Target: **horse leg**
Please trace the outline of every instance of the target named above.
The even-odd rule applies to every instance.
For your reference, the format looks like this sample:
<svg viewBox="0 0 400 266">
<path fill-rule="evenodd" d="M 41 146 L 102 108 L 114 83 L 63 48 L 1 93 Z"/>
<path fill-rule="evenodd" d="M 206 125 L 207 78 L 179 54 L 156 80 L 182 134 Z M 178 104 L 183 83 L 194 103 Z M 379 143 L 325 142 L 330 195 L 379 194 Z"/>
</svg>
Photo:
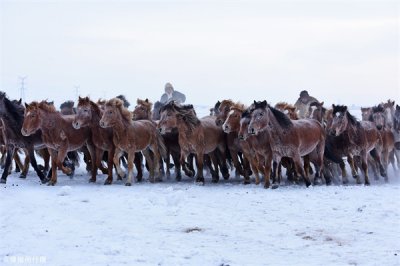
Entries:
<svg viewBox="0 0 400 266">
<path fill-rule="evenodd" d="M 222 175 L 225 180 L 228 180 L 230 176 L 229 169 L 228 169 L 226 153 L 225 145 L 219 145 L 217 149 L 218 149 L 217 155 L 216 155 L 218 160 L 220 161 L 220 164 L 219 164 Z M 239 163 L 240 165 L 240 162 Z"/>
<path fill-rule="evenodd" d="M 25 155 L 24 163 L 21 169 L 22 171 L 19 177 L 22 178 L 26 178 L 26 177 L 28 173 L 30 160 L 28 152 L 29 151 L 25 148 L 21 149 L 24 151 Z"/>
<path fill-rule="evenodd" d="M 45 175 L 39 168 L 37 164 L 37 162 L 35 156 L 34 148 L 33 147 L 29 147 L 27 151 L 28 151 L 28 155 L 30 159 L 30 162 L 35 171 L 43 184 L 49 181 L 45 176 Z"/>
<path fill-rule="evenodd" d="M 8 146 L 7 149 L 7 153 L 6 157 L 4 170 L 2 176 L 0 180 L 0 183 L 6 183 L 7 177 L 9 173 L 9 169 L 12 163 L 12 160 L 14 156 L 15 148 L 11 146 Z"/>
<path fill-rule="evenodd" d="M 142 151 L 142 152 L 146 160 L 147 166 L 148 164 L 149 177 L 149 181 L 153 183 L 156 181 L 154 165 L 155 165 L 155 162 L 153 156 L 154 153 L 151 152 L 150 149 L 146 149 Z"/>
<path fill-rule="evenodd" d="M 365 185 L 370 185 L 368 170 L 367 158 L 368 156 L 367 152 L 363 152 L 362 156 L 361 154 L 362 165 L 361 166 L 364 174 L 365 182 L 364 180 Z"/>
<path fill-rule="evenodd" d="M 52 149 L 49 149 L 50 156 L 51 160 L 51 178 L 48 183 L 49 186 L 54 186 L 57 182 L 57 151 Z"/>
<path fill-rule="evenodd" d="M 280 162 L 278 163 L 274 161 L 273 160 L 272 167 L 272 174 L 271 172 L 273 186 L 279 186 L 280 182 L 279 178 L 277 177 L 278 173 L 277 174 L 279 166 L 281 166 Z"/>
<path fill-rule="evenodd" d="M 152 166 L 155 172 L 155 181 L 160 182 L 162 181 L 162 174 L 160 170 L 160 160 L 162 166 L 162 162 L 158 146 L 158 143 L 155 143 L 151 148 L 153 152 L 154 156 L 154 159 L 152 163 Z M 169 169 L 169 166 L 168 167 Z"/>
<path fill-rule="evenodd" d="M 166 151 L 166 156 L 165 160 L 166 168 L 165 173 L 167 180 L 169 180 L 171 175 L 170 170 L 170 162 L 171 152 L 169 148 L 167 146 Z M 164 168 L 162 164 L 161 166 L 164 171 Z"/>
<path fill-rule="evenodd" d="M 302 176 L 305 182 L 307 188 L 308 187 L 311 185 L 311 182 L 308 176 L 306 176 L 306 174 L 304 170 L 304 165 L 301 161 L 301 159 L 300 155 L 297 155 L 292 158 L 293 159 L 296 171 Z"/>
<path fill-rule="evenodd" d="M 385 181 L 387 181 L 387 174 L 384 167 L 383 166 L 381 162 L 381 158 L 379 152 L 378 152 L 375 147 L 374 149 L 370 151 L 370 155 L 372 156 L 376 163 L 379 167 L 380 172 L 381 176 L 385 178 Z"/>
<path fill-rule="evenodd" d="M 244 152 L 243 153 L 243 157 L 244 175 L 244 180 L 243 184 L 250 184 L 250 168 L 251 168 L 250 164 L 251 164 L 249 159 L 250 155 Z"/>
<path fill-rule="evenodd" d="M 186 160 L 188 153 L 184 151 L 181 151 L 180 159 L 180 163 L 185 173 L 188 177 L 193 177 L 194 175 L 194 170 L 190 169 L 189 170 L 190 164 L 190 159 L 192 162 L 193 158 L 192 155 L 189 155 L 188 158 L 189 162 L 187 165 Z"/>
<path fill-rule="evenodd" d="M 135 152 L 133 151 L 129 151 L 128 154 L 128 176 L 127 180 L 125 184 L 125 186 L 131 186 L 132 182 L 133 172 L 133 168 L 135 157 Z"/>
<path fill-rule="evenodd" d="M 233 164 L 236 170 L 235 171 L 235 176 L 238 177 L 241 175 L 243 176 L 244 174 L 242 166 L 240 162 L 239 163 L 238 150 L 236 148 L 232 147 L 230 147 L 229 150 L 232 158 Z"/>
<path fill-rule="evenodd" d="M 117 148 L 116 149 L 114 153 L 113 160 L 116 170 L 117 174 L 117 178 L 118 180 L 122 180 L 126 175 L 124 171 L 122 169 L 120 165 L 120 158 L 123 154 L 122 150 L 121 150 Z"/>
<path fill-rule="evenodd" d="M 270 183 L 271 167 L 271 163 L 272 159 L 271 156 L 265 156 L 264 160 L 265 159 L 263 167 L 264 173 L 264 188 L 267 189 L 270 187 Z M 282 159 L 280 158 L 275 158 L 277 159 L 273 161 L 279 161 Z M 273 189 L 277 188 L 276 184 L 274 184 Z"/>
<path fill-rule="evenodd" d="M 209 156 L 214 166 L 214 170 L 211 169 L 212 178 L 212 182 L 214 183 L 218 183 L 219 179 L 218 159 L 216 156 L 216 151 L 209 153 Z"/>
<path fill-rule="evenodd" d="M 16 149 L 15 153 L 14 154 L 14 160 L 16 164 L 15 165 L 16 167 L 15 172 L 17 173 L 21 171 L 24 167 L 21 161 L 20 157 L 18 153 L 19 149 Z"/>
<path fill-rule="evenodd" d="M 137 174 L 136 179 L 138 182 L 141 182 L 143 177 L 143 156 L 142 152 L 136 152 L 134 162 L 134 164 L 137 170 Z"/>
<path fill-rule="evenodd" d="M 176 181 L 180 182 L 182 177 L 181 174 L 181 166 L 179 158 L 179 154 L 174 152 L 173 154 L 172 152 L 172 157 L 174 162 L 175 172 L 175 177 Z"/>
<path fill-rule="evenodd" d="M 251 157 L 250 162 L 252 171 L 253 171 L 255 178 L 255 184 L 258 185 L 259 185 L 260 181 L 259 171 L 258 164 L 258 159 L 256 158 Z"/>
<path fill-rule="evenodd" d="M 359 176 L 355 168 L 355 165 L 353 156 L 349 154 L 347 157 L 347 160 L 350 166 L 352 173 L 353 178 L 356 178 L 357 180 L 357 184 L 361 184 L 361 181 Z"/>
<path fill-rule="evenodd" d="M 204 157 L 204 153 L 200 151 L 201 152 L 197 152 L 196 157 L 196 162 L 197 172 L 196 179 L 196 183 L 204 185 L 205 182 L 203 174 L 203 169 Z"/>
<path fill-rule="evenodd" d="M 108 149 L 107 160 L 108 176 L 104 183 L 104 185 L 108 185 L 112 184 L 113 180 L 113 172 L 112 174 L 113 166 L 113 159 L 115 151 L 115 149 L 114 147 L 109 150 Z"/>
</svg>

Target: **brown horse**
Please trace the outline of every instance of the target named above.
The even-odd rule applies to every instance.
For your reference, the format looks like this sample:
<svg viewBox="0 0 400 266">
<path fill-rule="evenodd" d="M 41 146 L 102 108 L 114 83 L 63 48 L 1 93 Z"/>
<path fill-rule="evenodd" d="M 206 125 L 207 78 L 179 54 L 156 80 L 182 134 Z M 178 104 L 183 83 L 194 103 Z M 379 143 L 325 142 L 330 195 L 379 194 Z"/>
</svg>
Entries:
<svg viewBox="0 0 400 266">
<path fill-rule="evenodd" d="M 83 98 L 79 97 L 77 109 L 77 113 L 72 123 L 73 127 L 78 130 L 81 128 L 86 127 L 90 129 L 92 141 L 96 148 L 96 152 L 94 166 L 95 172 L 89 182 L 96 182 L 97 168 L 102 169 L 103 173 L 108 173 L 108 177 L 103 184 L 107 185 L 112 183 L 113 179 L 112 171 L 113 167 L 113 161 L 115 150 L 115 146 L 113 142 L 113 134 L 112 129 L 107 128 L 107 129 L 100 127 L 99 123 L 103 113 L 100 109 L 97 104 L 92 101 L 87 97 Z M 105 151 L 107 151 L 107 163 L 108 169 L 104 169 L 101 160 Z M 115 166 L 119 169 L 117 171 L 123 171 L 119 168 L 119 164 Z"/>
<path fill-rule="evenodd" d="M 217 182 L 219 178 L 215 175 L 218 174 L 218 159 L 214 151 L 218 150 L 221 155 L 221 159 L 224 163 L 226 161 L 225 154 L 225 146 L 224 133 L 221 128 L 217 126 L 213 117 L 206 117 L 199 120 L 197 117 L 192 105 L 180 106 L 176 105 L 173 101 L 161 108 L 161 119 L 158 125 L 159 130 L 163 134 L 170 132 L 175 128 L 178 128 L 179 138 L 179 144 L 181 148 L 181 154 L 180 161 L 183 168 L 187 173 L 193 172 L 187 167 L 185 162 L 187 157 L 192 153 L 196 155 L 196 163 L 197 169 L 196 182 L 199 183 L 204 184 L 203 168 L 205 154 L 209 154 L 213 163 L 215 168 L 213 176 L 213 182 Z"/>
<path fill-rule="evenodd" d="M 105 110 L 100 122 L 100 126 L 104 128 L 112 128 L 113 132 L 113 141 L 116 148 L 114 159 L 114 163 L 117 164 L 122 153 L 124 151 L 128 153 L 128 179 L 125 185 L 130 186 L 132 182 L 133 172 L 133 166 L 136 152 L 142 151 L 145 156 L 147 163 L 149 164 L 150 180 L 155 182 L 155 178 L 161 178 L 159 169 L 160 153 L 165 157 L 165 146 L 162 137 L 158 132 L 156 126 L 153 122 L 144 120 L 136 121 L 132 121 L 132 114 L 123 105 L 123 101 L 117 98 L 115 98 L 108 101 L 105 105 Z M 150 149 L 154 155 L 154 161 L 150 155 Z"/>
<path fill-rule="evenodd" d="M 236 146 L 240 147 L 240 151 L 244 154 L 244 167 L 248 168 L 249 162 L 252 170 L 255 175 L 256 179 L 256 184 L 259 184 L 260 180 L 259 175 L 259 166 L 258 157 L 256 154 L 254 145 L 256 140 L 254 136 L 248 137 L 246 133 L 246 138 L 242 135 L 240 135 L 241 125 L 244 127 L 249 124 L 245 122 L 251 120 L 246 116 L 242 119 L 243 114 L 246 110 L 242 104 L 236 103 L 230 107 L 230 110 L 226 119 L 222 127 L 225 133 L 230 134 L 236 134 L 237 136 L 234 141 Z M 250 182 L 249 171 L 245 171 L 244 184 L 249 184 Z M 247 131 L 247 129 L 243 129 L 241 130 Z"/>
<path fill-rule="evenodd" d="M 135 107 L 134 111 L 132 112 L 133 116 L 133 120 L 152 120 L 152 112 L 151 112 L 153 104 L 146 98 L 145 100 L 137 99 L 137 104 Z"/>
<path fill-rule="evenodd" d="M 393 128 L 395 109 L 395 101 L 388 100 L 386 103 L 383 103 L 381 104 L 384 109 L 385 116 L 386 122 L 386 126 L 388 129 L 392 129 Z"/>
<path fill-rule="evenodd" d="M 362 121 L 369 121 L 369 118 L 372 112 L 372 108 L 370 107 L 361 107 L 361 111 Z"/>
<path fill-rule="evenodd" d="M 293 105 L 289 104 L 285 102 L 280 102 L 276 104 L 275 104 L 274 108 L 279 110 L 287 115 L 290 119 L 294 120 L 298 120 L 299 118 L 298 114 L 296 111 L 296 107 Z"/>
<path fill-rule="evenodd" d="M 64 166 L 63 162 L 68 152 L 77 150 L 86 144 L 90 152 L 91 158 L 95 158 L 95 153 L 91 138 L 90 130 L 87 128 L 82 128 L 77 130 L 72 127 L 73 116 L 64 116 L 55 110 L 54 106 L 48 104 L 44 101 L 40 102 L 33 102 L 30 104 L 26 104 L 26 108 L 23 125 L 21 131 L 24 136 L 29 136 L 41 129 L 43 142 L 47 147 L 51 156 L 52 170 L 52 175 L 48 185 L 55 185 L 57 181 L 57 168 L 61 169 L 66 175 L 71 175 L 73 171 L 69 168 Z M 92 167 L 92 179 L 95 172 Z"/>
<path fill-rule="evenodd" d="M 316 168 L 314 181 L 321 179 L 321 173 L 323 165 L 323 161 L 325 141 L 325 134 L 322 126 L 318 121 L 309 119 L 291 120 L 283 113 L 276 109 L 268 105 L 266 101 L 260 102 L 254 101 L 255 109 L 252 114 L 252 117 L 249 126 L 249 133 L 256 135 L 262 132 L 267 132 L 269 136 L 273 159 L 274 162 L 280 162 L 282 157 L 289 157 L 293 159 L 297 171 L 304 178 L 307 188 L 311 183 L 303 168 L 301 157 L 309 155 Z M 266 174 L 264 187 L 269 188 L 269 172 L 265 171 Z M 270 169 L 271 161 L 266 161 L 266 168 Z"/>
<path fill-rule="evenodd" d="M 240 157 L 239 154 L 241 147 L 239 146 L 238 137 L 236 132 L 231 132 L 227 134 L 227 143 L 230 154 L 234 165 L 236 170 L 236 176 L 240 175 L 244 176 L 246 171 L 249 171 L 248 166 L 244 170 L 239 160 Z M 217 102 L 214 108 L 214 110 L 217 105 L 219 110 L 215 111 L 216 117 L 215 122 L 217 126 L 222 126 L 228 116 L 231 107 L 236 104 L 231 100 L 224 100 L 221 102 Z M 237 103 L 237 105 L 241 103 Z"/>
<path fill-rule="evenodd" d="M 387 174 L 387 169 L 389 162 L 389 156 L 392 155 L 392 163 L 394 167 L 394 156 L 393 152 L 394 148 L 394 135 L 390 127 L 394 124 L 388 124 L 386 120 L 387 118 L 385 113 L 385 109 L 381 104 L 372 108 L 371 114 L 369 118 L 369 121 L 373 122 L 381 135 L 382 143 L 381 149 L 377 152 L 381 152 L 383 165 Z M 386 183 L 389 180 L 386 173 L 385 179 Z M 376 178 L 380 178 L 377 175 Z"/>
<path fill-rule="evenodd" d="M 356 118 L 349 113 L 346 106 L 338 105 L 332 105 L 333 109 L 333 118 L 332 123 L 328 129 L 329 134 L 336 137 L 341 136 L 341 145 L 344 149 L 344 153 L 346 153 L 352 172 L 353 177 L 357 178 L 357 183 L 360 184 L 361 182 L 360 178 L 356 170 L 353 157 L 357 155 L 361 157 L 361 165 L 365 178 L 365 186 L 370 184 L 368 172 L 368 154 L 370 152 L 376 162 L 378 163 L 382 176 L 386 176 L 385 170 L 381 163 L 380 156 L 376 149 L 382 142 L 379 132 L 373 123 L 368 121 L 357 121 Z"/>
</svg>

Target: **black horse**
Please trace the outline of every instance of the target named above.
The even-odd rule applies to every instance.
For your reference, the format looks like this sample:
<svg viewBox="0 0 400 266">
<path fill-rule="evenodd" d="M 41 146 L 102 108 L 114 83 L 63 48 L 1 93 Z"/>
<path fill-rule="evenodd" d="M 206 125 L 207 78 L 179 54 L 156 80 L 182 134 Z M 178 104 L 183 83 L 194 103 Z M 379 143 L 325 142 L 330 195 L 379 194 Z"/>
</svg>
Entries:
<svg viewBox="0 0 400 266">
<path fill-rule="evenodd" d="M 34 148 L 45 148 L 42 141 L 41 132 L 36 133 L 28 137 L 26 137 L 21 134 L 21 130 L 24 118 L 24 107 L 22 106 L 20 101 L 10 101 L 4 92 L 0 92 L 0 118 L 4 126 L 2 134 L 5 139 L 7 154 L 4 170 L 0 180 L 0 183 L 6 183 L 7 178 L 14 154 L 18 148 L 24 148 L 28 151 L 30 162 L 36 172 L 42 183 L 46 183 L 48 181 L 43 172 L 38 167 L 35 156 Z"/>
</svg>

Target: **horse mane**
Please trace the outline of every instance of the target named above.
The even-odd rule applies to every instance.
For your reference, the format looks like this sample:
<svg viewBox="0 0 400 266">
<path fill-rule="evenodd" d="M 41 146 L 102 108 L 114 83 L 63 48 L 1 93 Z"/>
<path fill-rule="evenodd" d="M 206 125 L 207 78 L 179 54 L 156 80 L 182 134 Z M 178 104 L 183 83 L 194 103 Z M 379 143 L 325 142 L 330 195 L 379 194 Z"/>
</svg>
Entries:
<svg viewBox="0 0 400 266">
<path fill-rule="evenodd" d="M 115 97 L 123 101 L 123 104 L 125 108 L 128 108 L 130 105 L 129 101 L 127 100 L 125 96 L 121 94 Z"/>
<path fill-rule="evenodd" d="M 117 98 L 110 99 L 112 100 L 107 101 L 105 105 L 111 107 L 118 108 L 122 116 L 126 121 L 130 123 L 132 120 L 132 114 L 128 109 L 124 107 L 124 103 L 121 99 Z"/>
<path fill-rule="evenodd" d="M 152 109 L 153 104 L 147 99 L 143 100 L 139 99 L 137 99 L 137 105 L 141 105 L 145 107 L 148 111 L 151 111 Z"/>
<path fill-rule="evenodd" d="M 380 104 L 377 106 L 372 107 L 372 113 L 384 112 L 385 111 L 384 107 Z"/>
<path fill-rule="evenodd" d="M 89 104 L 94 112 L 98 115 L 101 116 L 101 114 L 100 107 L 95 102 L 91 101 L 89 97 L 85 97 L 83 98 L 79 97 L 78 103 L 78 107 L 80 105 L 87 105 Z"/>
<path fill-rule="evenodd" d="M 281 127 L 286 128 L 287 128 L 293 125 L 293 124 L 290 118 L 285 114 L 279 110 L 274 108 L 271 106 L 269 106 L 269 108 L 277 120 L 277 121 Z"/>
<path fill-rule="evenodd" d="M 190 130 L 192 130 L 200 124 L 200 120 L 197 117 L 193 105 L 189 104 L 180 106 L 176 105 L 174 101 L 172 101 L 160 108 L 160 112 L 168 111 L 172 111 L 176 113 L 178 117 L 181 117 L 184 123 L 188 126 Z"/>
<path fill-rule="evenodd" d="M 218 107 L 218 109 L 222 106 L 229 106 L 229 107 L 235 104 L 231 99 L 225 99 L 227 100 L 222 100 L 222 101 Z"/>
<path fill-rule="evenodd" d="M 242 103 L 238 102 L 236 103 L 234 103 L 230 108 L 230 110 L 236 110 L 240 112 L 242 112 L 246 109 L 244 105 Z"/>
<path fill-rule="evenodd" d="M 220 101 L 216 101 L 218 102 L 214 105 L 214 109 L 219 109 L 219 107 L 221 104 L 221 102 Z"/>
<path fill-rule="evenodd" d="M 97 105 L 104 106 L 106 104 L 107 100 L 103 99 L 100 98 L 99 100 L 98 98 Z"/>
<path fill-rule="evenodd" d="M 17 122 L 17 124 L 22 124 L 24 117 L 24 110 L 23 106 L 13 102 L 9 100 L 5 92 L 0 92 L 0 99 L 3 99 L 4 103 L 4 104 L 6 108 L 10 114 L 11 118 Z"/>
<path fill-rule="evenodd" d="M 73 108 L 74 106 L 74 101 L 70 100 L 68 101 L 67 101 L 63 103 L 60 105 L 60 109 L 67 108 Z"/>
<path fill-rule="evenodd" d="M 274 108 L 279 109 L 284 109 L 288 106 L 291 105 L 286 102 L 279 102 L 275 104 Z"/>
<path fill-rule="evenodd" d="M 252 114 L 251 110 L 249 108 L 245 110 L 244 111 L 241 116 L 241 118 L 251 118 L 251 114 Z"/>
<path fill-rule="evenodd" d="M 27 110 L 34 109 L 32 108 L 38 109 L 38 108 L 50 113 L 57 113 L 56 109 L 55 109 L 54 105 L 49 104 L 47 101 L 44 100 L 40 102 L 34 101 L 27 106 Z"/>
<path fill-rule="evenodd" d="M 347 106 L 343 105 L 333 105 L 333 109 L 332 113 L 334 116 L 337 112 L 346 113 L 346 115 L 348 119 L 352 125 L 359 126 L 360 124 L 355 117 L 348 112 L 348 110 Z"/>
</svg>

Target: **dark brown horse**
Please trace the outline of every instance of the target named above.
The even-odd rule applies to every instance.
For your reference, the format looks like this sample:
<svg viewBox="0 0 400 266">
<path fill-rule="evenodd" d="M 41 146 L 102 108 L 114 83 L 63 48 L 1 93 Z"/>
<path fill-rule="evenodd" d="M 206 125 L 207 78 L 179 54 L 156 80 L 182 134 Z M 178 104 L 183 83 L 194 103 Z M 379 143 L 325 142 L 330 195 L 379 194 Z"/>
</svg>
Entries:
<svg viewBox="0 0 400 266">
<path fill-rule="evenodd" d="M 148 164 L 149 164 L 150 180 L 154 181 L 156 177 L 161 178 L 159 169 L 160 153 L 165 157 L 165 146 L 162 138 L 153 122 L 145 120 L 135 121 L 132 120 L 132 114 L 123 105 L 123 101 L 119 99 L 115 98 L 108 101 L 105 105 L 105 110 L 100 122 L 100 126 L 104 128 L 112 128 L 113 132 L 113 141 L 116 148 L 114 159 L 114 163 L 118 162 L 122 152 L 128 152 L 128 179 L 125 185 L 130 186 L 132 182 L 133 172 L 133 166 L 136 152 L 142 151 Z M 149 154 L 150 150 L 154 153 L 154 161 Z"/>
<path fill-rule="evenodd" d="M 252 114 L 252 117 L 249 126 L 249 133 L 256 135 L 262 132 L 266 132 L 269 136 L 273 159 L 274 162 L 280 162 L 283 157 L 289 157 L 293 159 L 297 172 L 301 174 L 305 181 L 307 187 L 311 184 L 310 180 L 303 168 L 301 157 L 308 155 L 315 166 L 315 176 L 314 181 L 320 179 L 323 165 L 323 161 L 325 142 L 325 134 L 322 126 L 318 121 L 309 119 L 291 120 L 283 113 L 276 109 L 268 105 L 266 101 L 260 102 L 254 102 L 255 109 Z M 265 170 L 265 187 L 269 188 L 269 173 Z M 265 168 L 270 169 L 271 161 L 268 161 Z"/>
<path fill-rule="evenodd" d="M 180 161 L 183 168 L 188 173 L 192 172 L 187 166 L 185 162 L 187 157 L 192 153 L 196 155 L 196 163 L 197 169 L 196 182 L 204 184 L 203 167 L 205 154 L 209 154 L 214 165 L 216 174 L 218 174 L 218 159 L 214 151 L 219 150 L 223 162 L 226 162 L 225 153 L 225 146 L 224 133 L 220 127 L 216 126 L 215 119 L 212 117 L 207 117 L 200 120 L 197 117 L 192 105 L 180 106 L 176 105 L 173 101 L 161 108 L 161 119 L 158 125 L 159 130 L 163 134 L 170 132 L 175 128 L 178 128 L 179 138 L 179 144 L 181 148 L 181 154 Z M 213 175 L 213 182 L 218 182 L 217 176 Z"/>
<path fill-rule="evenodd" d="M 394 143 L 395 149 L 395 153 L 397 160 L 397 165 L 399 170 L 400 168 L 400 106 L 396 104 L 396 108 L 394 113 L 393 122 L 393 130 L 395 141 L 395 145 Z"/>
<path fill-rule="evenodd" d="M 333 109 L 333 120 L 328 130 L 331 135 L 336 137 L 341 136 L 341 145 L 344 149 L 344 152 L 347 156 L 352 172 L 353 177 L 357 178 L 357 183 L 360 184 L 361 182 L 360 178 L 356 170 L 353 157 L 358 155 L 361 159 L 361 165 L 365 178 L 365 186 L 370 184 L 368 172 L 368 153 L 370 153 L 379 166 L 382 176 L 386 176 L 385 170 L 381 163 L 381 159 L 379 154 L 375 148 L 382 144 L 382 141 L 379 132 L 373 123 L 368 121 L 357 121 L 356 118 L 349 113 L 346 106 L 338 105 L 332 105 Z"/>
<path fill-rule="evenodd" d="M 49 185 L 55 185 L 57 181 L 57 168 L 62 170 L 65 174 L 70 175 L 72 174 L 72 169 L 63 165 L 64 159 L 66 158 L 67 152 L 77 150 L 86 144 L 90 152 L 91 158 L 95 158 L 95 152 L 94 147 L 91 141 L 91 134 L 89 128 L 82 128 L 78 130 L 73 128 L 72 124 L 74 117 L 72 116 L 64 116 L 55 110 L 54 106 L 43 101 L 41 102 L 33 102 L 26 106 L 24 121 L 21 131 L 24 136 L 29 136 L 41 129 L 43 142 L 48 149 L 51 157 L 52 173 Z M 95 172 L 93 167 L 92 170 L 92 180 L 94 177 Z"/>
<path fill-rule="evenodd" d="M 39 132 L 28 137 L 21 135 L 21 129 L 23 122 L 24 107 L 20 103 L 9 100 L 4 92 L 0 92 L 0 116 L 2 123 L 2 133 L 7 151 L 7 155 L 4 170 L 1 178 L 0 183 L 6 183 L 7 177 L 9 174 L 9 170 L 15 153 L 18 148 L 25 148 L 28 152 L 30 163 L 36 172 L 42 183 L 46 183 L 48 180 L 38 166 L 35 157 L 34 148 L 44 148 L 42 140 L 41 133 Z"/>
<path fill-rule="evenodd" d="M 178 140 L 178 133 L 177 129 L 176 129 L 169 133 L 167 133 L 162 135 L 166 148 L 167 155 L 166 158 L 166 174 L 167 178 L 170 178 L 170 156 L 172 156 L 174 162 L 175 170 L 175 177 L 177 181 L 180 181 L 182 177 L 181 173 L 180 156 L 180 148 Z M 141 119 L 153 121 L 157 123 L 159 122 L 153 120 L 152 109 L 152 103 L 147 99 L 144 100 L 138 99 L 137 104 L 133 112 L 134 120 L 136 119 L 141 120 Z M 161 110 L 158 108 L 158 112 Z"/>
<path fill-rule="evenodd" d="M 96 154 L 95 156 L 96 160 L 94 163 L 94 174 L 88 182 L 96 182 L 97 168 L 102 169 L 103 173 L 108 173 L 108 177 L 103 184 L 107 185 L 112 183 L 113 179 L 112 171 L 113 167 L 113 161 L 115 150 L 115 146 L 113 142 L 113 134 L 112 129 L 107 128 L 107 129 L 100 127 L 99 123 L 103 113 L 100 109 L 97 104 L 92 101 L 87 97 L 83 98 L 79 97 L 77 109 L 77 113 L 72 123 L 73 127 L 78 130 L 81 128 L 86 127 L 90 129 L 91 135 L 91 139 L 96 148 Z M 102 158 L 105 151 L 107 151 L 107 169 L 104 168 L 101 162 Z M 120 164 L 116 165 L 117 171 L 122 171 L 119 167 Z"/>
</svg>

